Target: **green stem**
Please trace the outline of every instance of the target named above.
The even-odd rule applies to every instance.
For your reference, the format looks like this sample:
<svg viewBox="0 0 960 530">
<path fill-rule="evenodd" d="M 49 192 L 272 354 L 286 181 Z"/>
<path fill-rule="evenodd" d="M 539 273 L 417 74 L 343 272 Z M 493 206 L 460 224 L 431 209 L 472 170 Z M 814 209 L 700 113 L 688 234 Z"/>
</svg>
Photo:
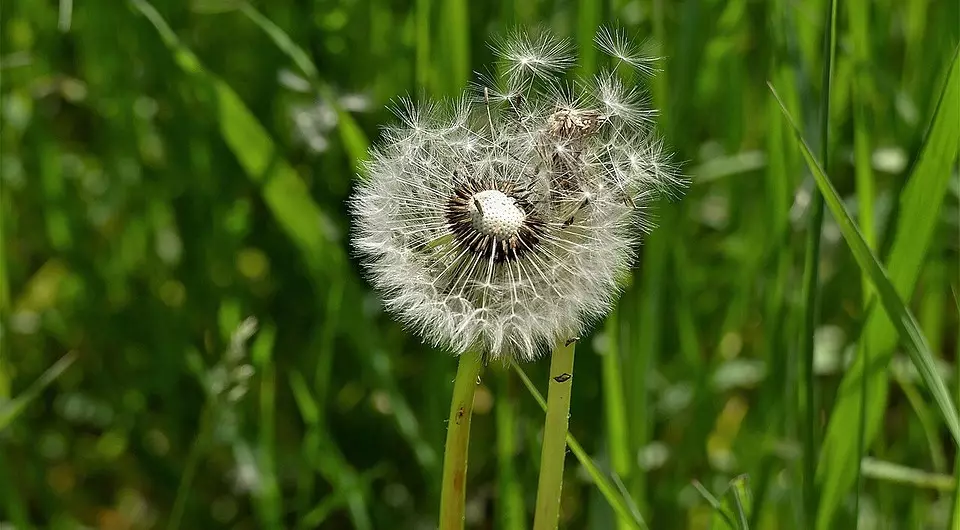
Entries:
<svg viewBox="0 0 960 530">
<path fill-rule="evenodd" d="M 960 523 L 960 458 L 955 458 L 955 484 L 954 495 L 951 510 L 952 511 L 951 518 L 954 528 L 957 528 Z M 955 362 L 956 377 L 955 380 L 957 385 L 956 394 L 959 403 L 960 401 L 960 362 Z M 958 333 L 956 345 L 956 359 L 960 359 L 960 333 Z M 959 311 L 960 309 L 960 300 L 956 290 L 953 290 L 954 300 Z"/>
<path fill-rule="evenodd" d="M 190 449 L 182 475 L 176 493 L 175 499 L 167 526 L 167 530 L 177 530 L 180 525 L 185 508 L 188 494 L 199 465 L 202 454 L 206 448 L 209 432 L 212 409 L 209 400 L 201 411 L 198 433 Z"/>
<path fill-rule="evenodd" d="M 649 530 L 636 507 L 624 495 L 622 489 L 618 490 L 600 470 L 573 435 L 568 432 L 566 438 L 571 451 L 579 461 L 600 492 L 620 518 L 627 521 L 631 521 L 631 527 L 635 530 Z M 514 364 L 512 366 L 526 388 L 543 411 L 547 412 L 547 404 L 543 397 L 523 370 L 518 365 Z"/>
<path fill-rule="evenodd" d="M 631 469 L 629 442 L 627 430 L 628 425 L 623 382 L 623 367 L 621 361 L 621 321 L 618 309 L 608 316 L 606 328 L 608 347 L 602 358 L 602 373 L 604 408 L 606 414 L 607 438 L 612 470 L 623 482 L 629 482 Z M 630 527 L 630 523 L 622 518 L 617 518 L 617 528 L 622 530 Z"/>
<path fill-rule="evenodd" d="M 575 340 L 558 343 L 551 356 L 550 376 L 541 460 L 541 465 L 534 522 L 534 530 L 549 530 L 558 528 L 562 484 L 569 414 L 574 358 Z"/>
<path fill-rule="evenodd" d="M 441 494 L 440 521 L 440 530 L 451 530 L 462 529 L 464 525 L 466 479 L 470 425 L 472 416 L 475 390 L 482 365 L 481 356 L 473 351 L 461 354 L 454 386 L 444 454 Z"/>
<path fill-rule="evenodd" d="M 499 389 L 495 400 L 496 438 L 498 459 L 499 515 L 500 528 L 504 530 L 525 530 L 526 518 L 523 496 L 515 462 L 517 425 L 516 404 L 513 394 L 514 389 L 508 372 L 503 372 L 498 379 Z"/>
</svg>

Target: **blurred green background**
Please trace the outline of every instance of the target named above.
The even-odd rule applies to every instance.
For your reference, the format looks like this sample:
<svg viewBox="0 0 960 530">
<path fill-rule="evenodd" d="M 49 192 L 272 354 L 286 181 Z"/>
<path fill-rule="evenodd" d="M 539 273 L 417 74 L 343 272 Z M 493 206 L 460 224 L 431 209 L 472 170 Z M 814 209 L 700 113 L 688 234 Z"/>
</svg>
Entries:
<svg viewBox="0 0 960 530">
<path fill-rule="evenodd" d="M 1 5 L 0 262 L 0 528 L 284 528 L 429 529 L 436 524 L 442 448 L 456 359 L 425 347 L 382 312 L 348 249 L 349 222 L 343 205 L 367 147 L 393 118 L 384 106 L 400 95 L 453 96 L 493 60 L 486 41 L 516 25 L 545 25 L 583 48 L 577 74 L 591 74 L 602 62 L 589 45 L 599 24 L 620 25 L 662 59 L 662 73 L 646 85 L 661 114 L 658 124 L 692 183 L 685 199 L 657 206 L 658 224 L 615 314 L 579 343 L 570 429 L 648 528 L 784 528 L 958 529 L 957 447 L 944 414 L 910 360 L 829 210 L 823 222 L 818 261 L 806 257 L 816 229 L 816 186 L 767 82 L 773 83 L 917 322 L 954 402 L 958 399 L 958 184 L 960 3 L 953 0 L 843 0 L 836 5 L 835 38 L 823 44 L 830 6 L 823 0 L 564 0 L 469 2 L 465 0 L 275 0 L 249 5 L 229 1 L 5 0 Z M 526 529 L 532 519 L 543 413 L 513 371 L 490 365 L 478 390 L 468 482 L 468 528 Z M 568 463 L 561 517 L 565 528 L 628 528 L 571 455 Z M 547 362 L 522 367 L 544 391 Z M 725 519 L 711 506 L 710 493 L 733 518 Z M 818 283 L 806 282 L 814 262 L 819 264 Z M 863 379 L 863 354 L 870 357 L 871 376 Z"/>
</svg>

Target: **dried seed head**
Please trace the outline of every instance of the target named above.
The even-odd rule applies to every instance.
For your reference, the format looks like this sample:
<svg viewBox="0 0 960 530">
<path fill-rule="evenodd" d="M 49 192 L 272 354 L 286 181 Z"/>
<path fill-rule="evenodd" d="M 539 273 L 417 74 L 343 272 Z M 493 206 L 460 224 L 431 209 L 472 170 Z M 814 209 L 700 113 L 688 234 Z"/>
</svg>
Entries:
<svg viewBox="0 0 960 530">
<path fill-rule="evenodd" d="M 660 141 L 651 132 L 652 113 L 634 87 L 627 87 L 613 74 L 604 74 L 583 85 L 574 88 L 555 75 L 572 62 L 565 42 L 541 33 L 532 37 L 514 35 L 500 42 L 496 50 L 506 65 L 504 77 L 480 82 L 471 95 L 446 104 L 403 102 L 398 110 L 401 126 L 386 129 L 383 142 L 373 150 L 363 179 L 349 202 L 356 219 L 353 242 L 375 288 L 382 294 L 386 308 L 428 341 L 459 353 L 476 347 L 490 359 L 525 360 L 534 358 L 560 340 L 581 335 L 587 325 L 606 314 L 618 296 L 619 285 L 631 266 L 640 237 L 652 226 L 646 209 L 652 199 L 683 184 L 669 164 Z"/>
</svg>

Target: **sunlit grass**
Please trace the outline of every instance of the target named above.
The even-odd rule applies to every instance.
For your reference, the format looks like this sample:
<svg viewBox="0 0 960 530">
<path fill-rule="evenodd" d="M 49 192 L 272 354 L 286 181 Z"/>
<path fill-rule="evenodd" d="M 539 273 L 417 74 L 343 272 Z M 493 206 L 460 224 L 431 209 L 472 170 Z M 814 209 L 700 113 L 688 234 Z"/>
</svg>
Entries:
<svg viewBox="0 0 960 530">
<path fill-rule="evenodd" d="M 0 523 L 52 529 L 130 523 L 132 527 L 411 528 L 436 526 L 443 443 L 457 359 L 426 348 L 380 311 L 346 244 L 350 228 L 343 203 L 382 124 L 394 118 L 384 109 L 392 97 L 454 95 L 493 59 L 485 41 L 515 24 L 542 24 L 583 46 L 601 23 L 613 22 L 641 40 L 663 70 L 645 89 L 662 113 L 656 120 L 693 184 L 683 202 L 656 205 L 657 229 L 647 239 L 615 313 L 579 342 L 571 415 L 561 511 L 563 528 L 852 528 L 859 515 L 862 528 L 913 527 L 948 528 L 960 520 L 957 454 L 958 347 L 958 146 L 960 142 L 959 5 L 955 2 L 837 2 L 834 39 L 826 30 L 832 0 L 751 2 L 576 1 L 484 2 L 445 0 L 245 4 L 228 0 L 92 2 L 6 2 L 0 5 L 0 150 Z M 490 365 L 476 387 L 466 502 L 467 528 L 529 528 L 533 519 L 544 414 L 517 372 Z M 250 387 L 213 422 L 206 385 L 241 320 L 251 314 L 262 324 L 250 343 Z M 546 388 L 548 360 L 523 367 L 531 389 Z M 314 150 L 293 124 L 310 116 L 324 149 Z M 609 66 L 587 53 L 575 76 Z M 812 216 L 819 192 L 826 200 L 822 225 Z"/>
</svg>

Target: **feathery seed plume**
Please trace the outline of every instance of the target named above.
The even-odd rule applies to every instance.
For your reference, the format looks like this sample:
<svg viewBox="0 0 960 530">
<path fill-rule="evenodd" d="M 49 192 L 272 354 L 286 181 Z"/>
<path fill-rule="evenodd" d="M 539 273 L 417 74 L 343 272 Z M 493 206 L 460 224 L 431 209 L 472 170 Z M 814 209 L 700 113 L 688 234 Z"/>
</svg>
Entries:
<svg viewBox="0 0 960 530">
<path fill-rule="evenodd" d="M 495 45 L 504 74 L 481 82 L 454 101 L 416 103 L 403 99 L 396 111 L 401 124 L 384 130 L 384 141 L 374 149 L 350 204 L 356 222 L 353 244 L 387 309 L 428 341 L 458 354 L 474 348 L 490 359 L 532 360 L 562 339 L 579 335 L 586 326 L 608 313 L 633 262 L 640 237 L 652 227 L 647 208 L 653 198 L 683 186 L 651 124 L 656 112 L 647 107 L 643 93 L 610 71 L 572 85 L 560 76 L 574 63 L 569 43 L 544 33 L 529 36 L 516 32 Z M 599 49 L 646 74 L 652 72 L 650 61 L 640 57 L 621 34 L 603 30 L 596 39 Z"/>
</svg>

